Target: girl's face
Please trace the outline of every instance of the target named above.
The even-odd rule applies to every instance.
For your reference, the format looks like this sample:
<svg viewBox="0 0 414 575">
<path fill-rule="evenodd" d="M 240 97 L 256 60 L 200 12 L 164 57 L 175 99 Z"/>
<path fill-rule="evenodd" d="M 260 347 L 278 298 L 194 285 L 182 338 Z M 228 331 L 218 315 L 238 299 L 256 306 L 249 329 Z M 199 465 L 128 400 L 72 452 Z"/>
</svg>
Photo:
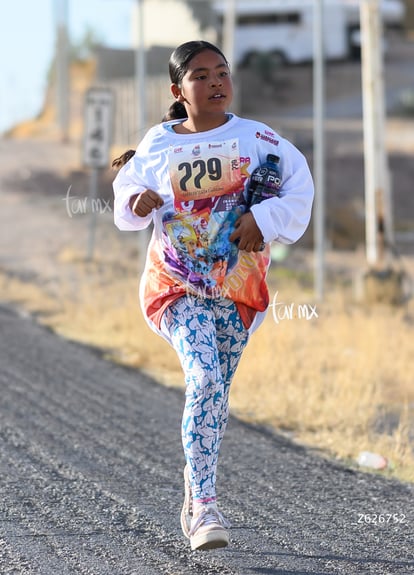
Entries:
<svg viewBox="0 0 414 575">
<path fill-rule="evenodd" d="M 211 120 L 212 124 L 222 119 L 233 98 L 233 87 L 228 65 L 221 55 L 211 50 L 207 49 L 198 54 L 190 61 L 188 69 L 182 80 L 181 86 L 173 85 L 171 89 L 174 96 L 177 100 L 183 103 L 187 111 L 189 119 L 197 119 L 207 121 Z"/>
</svg>

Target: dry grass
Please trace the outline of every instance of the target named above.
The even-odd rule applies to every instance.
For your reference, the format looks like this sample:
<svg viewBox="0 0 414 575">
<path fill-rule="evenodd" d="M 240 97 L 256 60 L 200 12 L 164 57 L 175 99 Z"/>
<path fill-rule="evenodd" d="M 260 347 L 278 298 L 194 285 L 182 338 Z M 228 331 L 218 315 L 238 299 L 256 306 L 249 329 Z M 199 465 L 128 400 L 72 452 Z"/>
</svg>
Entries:
<svg viewBox="0 0 414 575">
<path fill-rule="evenodd" d="M 326 453 L 351 463 L 362 450 L 379 452 L 392 463 L 385 472 L 405 480 L 414 481 L 414 455 L 412 447 L 414 388 L 413 384 L 414 358 L 412 351 L 414 316 L 413 304 L 402 308 L 383 306 L 363 308 L 347 301 L 342 290 L 336 289 L 323 305 L 318 305 L 308 321 L 303 317 L 304 305 L 313 306 L 312 295 L 295 280 L 278 280 L 277 307 L 270 311 L 264 323 L 252 338 L 242 360 L 234 382 L 231 397 L 232 410 L 243 418 L 272 426 L 292 435 L 297 441 L 319 448 Z M 138 283 L 135 265 L 127 266 L 101 261 L 86 263 L 75 254 L 65 253 L 60 260 L 63 279 L 42 287 L 0 275 L 0 287 L 4 300 L 18 302 L 59 333 L 66 337 L 103 348 L 108 357 L 151 373 L 167 385 L 182 386 L 182 374 L 174 351 L 147 327 L 138 308 Z M 271 286 L 271 295 L 277 291 Z"/>
<path fill-rule="evenodd" d="M 322 306 L 317 306 L 318 318 L 307 320 L 297 318 L 276 322 L 272 314 L 268 315 L 265 323 L 253 337 L 242 360 L 232 392 L 233 407 L 242 415 L 291 432 L 300 441 L 323 449 L 343 459 L 354 460 L 360 451 L 367 450 L 381 453 L 393 463 L 388 471 L 408 480 L 414 480 L 414 453 L 412 448 L 413 416 L 414 388 L 413 384 L 414 358 L 412 351 L 413 317 L 408 309 L 398 309 L 384 306 L 366 309 L 349 304 L 337 293 Z M 285 289 L 285 302 L 307 303 L 303 292 Z"/>
</svg>

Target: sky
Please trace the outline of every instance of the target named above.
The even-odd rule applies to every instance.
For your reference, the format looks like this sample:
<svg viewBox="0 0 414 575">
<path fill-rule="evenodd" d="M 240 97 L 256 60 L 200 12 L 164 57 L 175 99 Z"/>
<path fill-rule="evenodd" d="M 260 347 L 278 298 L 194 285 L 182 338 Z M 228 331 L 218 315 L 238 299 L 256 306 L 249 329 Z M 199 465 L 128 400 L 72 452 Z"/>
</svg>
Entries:
<svg viewBox="0 0 414 575">
<path fill-rule="evenodd" d="M 56 6 L 60 0 L 0 0 L 0 134 L 18 122 L 35 116 L 41 111 L 48 73 L 54 55 L 56 35 Z M 92 29 L 105 44 L 112 47 L 123 48 L 131 47 L 131 16 L 134 0 L 68 0 L 68 28 L 71 40 L 75 43 L 80 41 L 87 29 Z"/>
</svg>

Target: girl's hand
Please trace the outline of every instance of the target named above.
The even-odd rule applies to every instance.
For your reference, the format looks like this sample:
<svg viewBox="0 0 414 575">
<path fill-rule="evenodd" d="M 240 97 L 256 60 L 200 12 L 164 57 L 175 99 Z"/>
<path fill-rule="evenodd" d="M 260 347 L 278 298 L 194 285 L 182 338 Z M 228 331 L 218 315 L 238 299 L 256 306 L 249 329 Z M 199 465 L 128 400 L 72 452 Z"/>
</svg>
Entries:
<svg viewBox="0 0 414 575">
<path fill-rule="evenodd" d="M 250 252 L 257 252 L 263 250 L 263 236 L 251 212 L 247 212 L 240 217 L 235 223 L 235 230 L 231 235 L 229 239 L 233 242 L 238 242 L 238 249 Z"/>
<path fill-rule="evenodd" d="M 158 209 L 163 206 L 164 202 L 157 192 L 148 189 L 141 193 L 131 196 L 129 203 L 130 208 L 133 214 L 138 216 L 143 217 L 147 216 L 153 209 Z"/>
</svg>

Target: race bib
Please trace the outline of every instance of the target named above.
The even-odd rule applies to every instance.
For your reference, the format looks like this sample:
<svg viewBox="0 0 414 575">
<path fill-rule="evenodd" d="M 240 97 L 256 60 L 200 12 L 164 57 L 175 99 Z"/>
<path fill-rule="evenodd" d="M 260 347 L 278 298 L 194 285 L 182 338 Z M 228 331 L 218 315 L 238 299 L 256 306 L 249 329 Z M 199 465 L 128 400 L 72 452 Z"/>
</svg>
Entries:
<svg viewBox="0 0 414 575">
<path fill-rule="evenodd" d="M 169 169 L 171 182 L 176 202 L 188 202 L 231 193 L 243 189 L 243 182 L 241 172 L 238 139 L 233 139 L 220 142 L 204 142 L 193 145 L 189 144 L 172 148 L 169 155 Z"/>
</svg>

